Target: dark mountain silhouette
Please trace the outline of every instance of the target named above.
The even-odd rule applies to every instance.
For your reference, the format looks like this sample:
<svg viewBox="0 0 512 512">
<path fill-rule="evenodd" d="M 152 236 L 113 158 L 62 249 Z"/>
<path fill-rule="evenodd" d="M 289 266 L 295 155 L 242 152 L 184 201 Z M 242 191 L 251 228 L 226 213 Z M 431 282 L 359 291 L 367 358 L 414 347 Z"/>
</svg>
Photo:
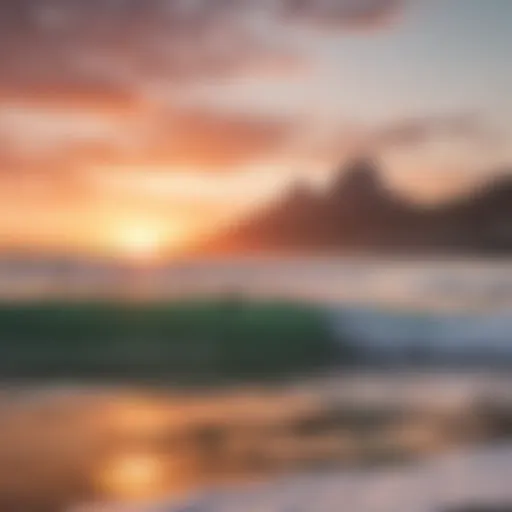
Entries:
<svg viewBox="0 0 512 512">
<path fill-rule="evenodd" d="M 416 251 L 421 252 L 512 253 L 512 177 L 507 175 L 463 197 L 435 207 L 427 208 L 408 202 L 387 188 L 374 161 L 369 158 L 359 158 L 342 168 L 337 178 L 326 192 L 319 193 L 302 183 L 297 183 L 280 199 L 255 215 L 242 221 L 206 243 L 201 249 L 211 252 L 307 252 L 330 251 Z"/>
<path fill-rule="evenodd" d="M 503 173 L 499 178 L 474 191 L 469 195 L 435 210 L 431 215 L 437 226 L 444 226 L 442 243 L 447 246 L 453 245 L 471 252 L 506 253 L 512 253 L 512 175 Z"/>
</svg>

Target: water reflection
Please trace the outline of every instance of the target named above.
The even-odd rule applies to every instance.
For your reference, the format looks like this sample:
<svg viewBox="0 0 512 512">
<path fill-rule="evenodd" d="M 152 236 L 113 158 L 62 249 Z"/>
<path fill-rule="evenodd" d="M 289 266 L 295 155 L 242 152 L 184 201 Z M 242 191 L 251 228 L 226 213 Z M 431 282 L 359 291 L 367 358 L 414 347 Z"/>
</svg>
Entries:
<svg viewBox="0 0 512 512">
<path fill-rule="evenodd" d="M 403 376 L 367 376 L 361 379 L 346 377 L 322 379 L 301 385 L 262 390 L 247 389 L 234 392 L 185 394 L 127 389 L 96 389 L 38 392 L 32 389 L 4 392 L 0 404 L 2 435 L 0 442 L 0 510 L 23 512 L 58 512 L 78 503 L 97 502 L 133 502 L 170 495 L 178 496 L 197 487 L 237 482 L 304 470 L 371 465 L 395 465 L 462 445 L 510 437 L 512 433 L 512 403 L 504 399 L 512 390 L 512 378 L 502 377 L 410 374 Z"/>
<path fill-rule="evenodd" d="M 169 472 L 169 468 L 164 462 L 163 458 L 158 454 L 139 452 L 141 453 L 122 453 L 105 462 L 99 469 L 95 478 L 97 482 L 99 493 L 112 500 L 142 500 L 151 498 L 169 491 L 174 474 Z"/>
</svg>

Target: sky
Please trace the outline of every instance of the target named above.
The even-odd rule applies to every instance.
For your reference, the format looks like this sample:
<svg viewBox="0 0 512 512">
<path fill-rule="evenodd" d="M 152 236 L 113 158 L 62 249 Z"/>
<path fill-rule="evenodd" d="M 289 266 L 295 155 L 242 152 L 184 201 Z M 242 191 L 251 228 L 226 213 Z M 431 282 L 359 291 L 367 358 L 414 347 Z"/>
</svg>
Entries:
<svg viewBox="0 0 512 512">
<path fill-rule="evenodd" d="M 512 106 L 512 32 L 512 2 L 508 0 L 1 0 L 0 11 L 0 246 L 5 248 L 52 249 L 118 255 L 161 249 L 179 248 L 269 202 L 298 177 L 321 187 L 353 156 L 363 151 L 378 158 L 390 187 L 418 201 L 442 201 L 511 168 Z"/>
</svg>

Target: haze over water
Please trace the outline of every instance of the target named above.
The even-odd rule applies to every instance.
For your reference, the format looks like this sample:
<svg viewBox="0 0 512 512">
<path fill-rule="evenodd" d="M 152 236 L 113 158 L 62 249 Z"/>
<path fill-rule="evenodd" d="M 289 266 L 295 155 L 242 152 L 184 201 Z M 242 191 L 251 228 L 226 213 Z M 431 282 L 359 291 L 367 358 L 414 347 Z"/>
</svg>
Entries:
<svg viewBox="0 0 512 512">
<path fill-rule="evenodd" d="M 1 294 L 5 298 L 42 298 L 55 296 L 96 297 L 121 297 L 139 293 L 148 298 L 177 298 L 191 296 L 235 294 L 250 297 L 284 298 L 328 305 L 344 304 L 377 305 L 390 309 L 466 310 L 471 311 L 502 310 L 512 307 L 512 264 L 506 259 L 446 257 L 400 257 L 356 255 L 341 257 L 241 257 L 183 260 L 165 265 L 121 265 L 117 263 L 106 263 L 23 260 L 0 263 Z"/>
</svg>

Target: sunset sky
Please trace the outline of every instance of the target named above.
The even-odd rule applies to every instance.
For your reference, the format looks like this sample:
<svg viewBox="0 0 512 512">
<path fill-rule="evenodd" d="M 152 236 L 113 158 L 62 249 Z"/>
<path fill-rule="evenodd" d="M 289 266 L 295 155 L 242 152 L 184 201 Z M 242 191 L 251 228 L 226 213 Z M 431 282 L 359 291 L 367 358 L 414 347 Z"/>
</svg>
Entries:
<svg viewBox="0 0 512 512">
<path fill-rule="evenodd" d="M 512 31 L 512 0 L 0 0 L 0 245 L 4 247 L 53 248 L 108 253 L 178 247 L 263 204 L 299 175 L 321 186 L 348 156 L 362 150 L 381 157 L 386 176 L 397 189 L 420 200 L 440 200 L 507 168 L 512 160 Z"/>
</svg>

